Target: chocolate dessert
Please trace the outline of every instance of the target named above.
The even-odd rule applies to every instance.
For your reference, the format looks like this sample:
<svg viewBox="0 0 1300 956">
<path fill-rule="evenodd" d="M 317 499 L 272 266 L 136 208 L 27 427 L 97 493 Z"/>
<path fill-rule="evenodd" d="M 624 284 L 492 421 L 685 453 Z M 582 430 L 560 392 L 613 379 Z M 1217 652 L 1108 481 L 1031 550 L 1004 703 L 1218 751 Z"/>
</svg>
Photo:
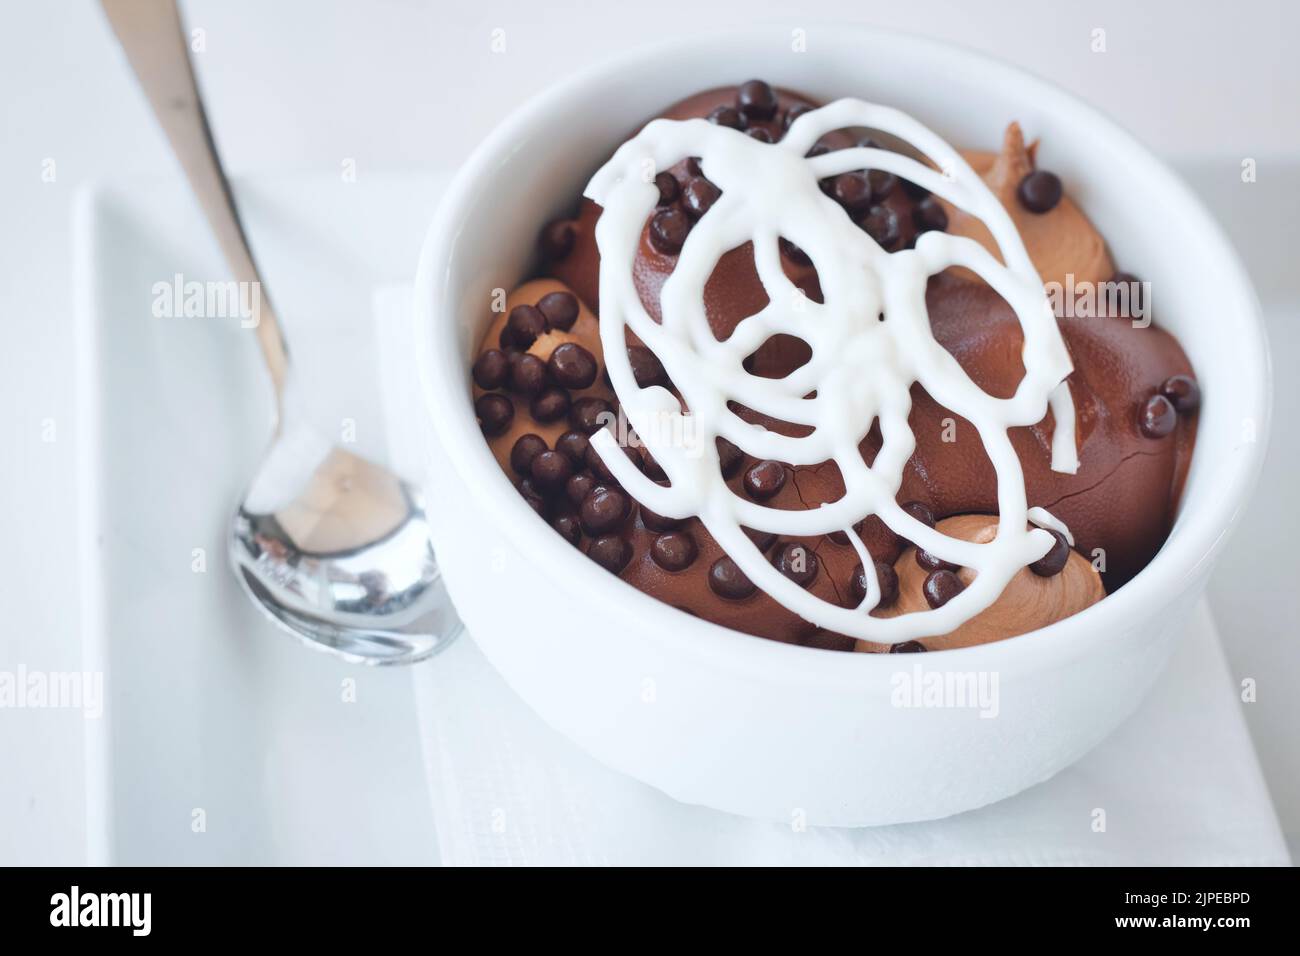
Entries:
<svg viewBox="0 0 1300 956">
<path fill-rule="evenodd" d="M 906 262 L 938 262 L 945 249 L 968 264 L 925 270 L 917 289 L 933 338 L 960 369 L 922 357 L 881 359 L 968 381 L 1008 408 L 1022 400 L 1050 351 L 1031 341 L 1025 311 L 995 289 L 984 260 L 1013 273 L 1018 266 L 1005 237 L 1016 234 L 1044 292 L 1045 332 L 1069 359 L 1046 412 L 1004 429 L 1023 478 L 1024 535 L 1034 535 L 1036 558 L 1014 562 L 982 609 L 972 606 L 955 627 L 914 638 L 874 640 L 820 623 L 752 580 L 753 560 L 721 546 L 699 515 L 722 515 L 701 487 L 699 509 L 670 517 L 651 510 L 617 474 L 592 437 L 608 427 L 638 474 L 666 489 L 686 459 L 660 463 L 619 413 L 632 390 L 673 396 L 688 419 L 687 390 L 668 370 L 688 359 L 647 342 L 601 313 L 601 294 L 614 268 L 596 228 L 609 209 L 582 197 L 571 216 L 541 226 L 537 275 L 514 290 L 488 329 L 472 368 L 475 410 L 494 455 L 529 505 L 572 545 L 632 586 L 700 618 L 761 637 L 818 648 L 896 653 L 961 647 L 1021 634 L 1078 612 L 1127 582 L 1153 558 L 1169 532 L 1192 452 L 1200 394 L 1190 363 L 1173 337 L 1150 322 L 1149 290 L 1115 267 L 1104 240 L 1012 122 L 997 153 L 963 151 L 955 180 L 995 198 L 1010 220 L 999 227 L 938 195 L 953 172 L 932 151 L 857 122 L 818 134 L 789 170 L 774 164 L 770 175 L 807 176 L 810 163 L 842 150 L 882 150 L 911 158 L 931 187 L 871 165 L 820 178 L 810 206 L 858 230 L 883 274 L 884 299 L 907 283 Z M 897 531 L 901 520 L 941 532 L 955 547 L 990 544 L 997 537 L 1005 483 L 984 429 L 934 398 L 911 373 L 902 377 L 911 406 L 901 408 L 863 365 L 864 383 L 827 377 L 807 380 L 807 400 L 862 388 L 883 406 L 878 416 L 869 411 L 854 439 L 860 458 L 846 482 L 843 458 L 794 465 L 717 435 L 709 461 L 738 501 L 730 515 L 751 514 L 745 502 L 778 512 L 814 512 L 845 499 L 879 493 L 857 476 L 905 445 L 885 409 L 904 418 L 915 444 L 900 462 L 894 509 L 863 511 L 844 530 L 812 534 L 741 529 L 771 568 L 830 608 L 859 610 L 878 627 L 911 613 L 939 610 L 971 587 L 978 575 L 935 544 L 918 548 Z M 771 150 L 831 110 L 864 117 L 873 106 L 845 100 L 827 106 L 754 79 L 739 86 L 701 92 L 670 107 L 642 131 L 649 148 L 699 134 L 698 119 L 729 132 L 708 139 L 718 155 L 684 156 L 645 176 L 657 192 L 626 266 L 644 314 L 662 326 L 670 284 L 694 231 L 707 230 L 720 255 L 702 282 L 703 319 L 719 344 L 749 333 L 745 321 L 764 312 L 784 331 L 758 338 L 727 382 L 804 388 L 817 334 L 791 334 L 791 316 L 818 323 L 834 289 L 855 288 L 859 278 L 825 254 L 811 255 L 783 233 L 756 259 L 755 240 L 732 243 L 725 197 L 753 144 Z M 809 437 L 815 426 L 755 410 L 727 391 L 717 401 L 752 430 L 754 444 Z M 625 348 L 630 377 L 616 393 L 605 353 L 611 340 Z M 862 324 L 908 321 L 906 310 L 864 305 L 854 319 Z M 790 304 L 772 302 L 778 269 L 794 292 Z M 852 348 L 895 348 L 899 340 L 852 338 Z M 1090 301 L 1059 303 L 1061 290 L 1092 290 Z M 1072 434 L 1055 435 L 1062 411 L 1070 410 Z M 723 187 L 708 176 L 714 169 L 733 169 Z M 636 185 L 610 176 L 604 185 L 634 192 Z M 932 233 L 974 241 L 926 240 Z"/>
</svg>

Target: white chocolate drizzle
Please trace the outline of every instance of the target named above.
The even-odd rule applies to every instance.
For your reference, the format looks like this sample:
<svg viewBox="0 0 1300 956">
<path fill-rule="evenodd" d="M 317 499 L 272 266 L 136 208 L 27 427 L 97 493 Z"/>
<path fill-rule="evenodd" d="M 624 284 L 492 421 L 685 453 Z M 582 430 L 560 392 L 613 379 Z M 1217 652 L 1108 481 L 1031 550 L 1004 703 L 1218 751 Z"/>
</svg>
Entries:
<svg viewBox="0 0 1300 956">
<path fill-rule="evenodd" d="M 595 229 L 600 256 L 600 334 L 609 374 L 627 419 L 669 479 L 667 487 L 650 481 L 627 460 L 608 428 L 593 435 L 592 445 L 631 496 L 667 518 L 697 517 L 750 580 L 791 612 L 825 629 L 885 644 L 950 632 L 994 602 L 1015 572 L 1046 554 L 1054 541 L 1045 530 L 1030 527 L 1023 473 L 1007 432 L 1010 427 L 1034 425 L 1053 411 L 1052 469 L 1072 473 L 1077 470 L 1073 402 L 1065 380 L 1073 368 L 1036 270 L 1007 211 L 956 151 L 920 123 L 895 109 L 844 98 L 798 117 L 779 143 L 767 144 L 706 120 L 655 120 L 622 146 L 590 182 L 585 194 L 604 208 Z M 974 543 L 947 536 L 909 516 L 895 500 L 916 442 L 908 424 L 913 381 L 976 428 L 997 475 L 998 531 L 993 541 Z M 928 277 L 953 265 L 979 274 L 1012 307 L 1023 329 L 1025 374 L 1011 398 L 995 398 L 979 388 L 933 336 L 924 299 Z M 886 170 L 913 182 L 984 221 L 997 242 L 1005 267 L 973 240 L 932 231 L 919 236 L 914 249 L 887 253 L 818 188 L 820 179 L 863 168 Z M 661 294 L 662 324 L 649 317 L 634 285 L 632 267 L 646 220 L 655 210 L 659 191 L 645 170 L 665 170 L 688 157 L 698 157 L 703 172 L 723 193 L 690 232 Z M 881 597 L 872 559 L 852 526 L 869 514 L 931 554 L 976 572 L 968 588 L 940 608 L 883 619 L 869 615 Z M 748 538 L 743 528 L 802 538 L 844 531 L 866 569 L 867 596 L 856 609 L 821 600 L 783 575 Z M 726 438 L 751 455 L 799 466 L 836 461 L 846 489 L 841 499 L 805 511 L 765 507 L 730 491 L 721 473 L 714 437 Z M 705 315 L 703 288 L 723 254 L 750 241 L 769 303 L 741 321 L 725 342 L 716 340 Z M 802 338 L 812 348 L 811 360 L 781 380 L 750 375 L 741 362 L 771 336 L 781 333 Z M 942 174 L 907 155 L 875 148 L 851 148 L 805 157 L 822 134 L 860 126 L 900 136 L 946 171 Z M 628 327 L 657 355 L 690 412 L 687 426 L 682 402 L 664 387 L 638 388 L 624 346 Z M 782 271 L 778 242 L 783 236 L 812 257 L 825 303 L 809 301 Z M 727 407 L 730 400 L 775 419 L 813 428 L 805 437 L 791 437 L 745 422 Z M 877 419 L 884 442 L 870 467 L 858 446 Z M 1041 509 L 1034 509 L 1034 523 L 1065 527 Z"/>
</svg>

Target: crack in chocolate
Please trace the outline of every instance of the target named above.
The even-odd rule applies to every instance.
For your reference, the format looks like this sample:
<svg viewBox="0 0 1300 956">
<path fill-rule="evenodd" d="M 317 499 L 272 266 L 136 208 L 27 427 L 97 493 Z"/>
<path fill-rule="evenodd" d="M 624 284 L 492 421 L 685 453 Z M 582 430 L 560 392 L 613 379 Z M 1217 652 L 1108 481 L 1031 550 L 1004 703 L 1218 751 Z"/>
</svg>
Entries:
<svg viewBox="0 0 1300 956">
<path fill-rule="evenodd" d="M 817 558 L 824 573 L 832 588 L 838 604 L 843 605 L 844 601 L 842 592 L 820 550 L 823 545 L 812 545 L 808 547 Z M 805 510 L 811 510 L 812 507 L 805 498 L 799 482 L 799 476 L 801 469 L 792 468 L 791 480 L 795 493 Z M 828 461 L 802 470 L 815 475 L 829 465 L 834 465 L 834 461 Z"/>
<path fill-rule="evenodd" d="M 837 603 L 844 606 L 844 601 L 843 596 L 837 583 L 820 551 L 820 546 L 812 546 L 811 549 L 817 557 L 821 567 L 835 594 Z"/>
<path fill-rule="evenodd" d="M 1064 501 L 1092 492 L 1108 481 L 1130 460 L 1140 457 L 1159 457 L 1158 453 L 1138 450 L 1125 455 L 1113 468 L 1095 482 L 1084 488 L 1064 494 L 1041 506 L 1049 511 Z"/>
</svg>

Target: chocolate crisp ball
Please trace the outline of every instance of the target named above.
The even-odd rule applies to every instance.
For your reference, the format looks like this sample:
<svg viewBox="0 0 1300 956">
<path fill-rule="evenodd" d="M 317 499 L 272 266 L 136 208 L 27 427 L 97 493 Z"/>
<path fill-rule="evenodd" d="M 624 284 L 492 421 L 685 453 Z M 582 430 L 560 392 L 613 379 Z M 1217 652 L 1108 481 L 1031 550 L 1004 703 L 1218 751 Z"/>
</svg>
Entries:
<svg viewBox="0 0 1300 956">
<path fill-rule="evenodd" d="M 579 509 L 579 517 L 585 532 L 593 536 L 604 534 L 613 530 L 623 523 L 630 513 L 631 503 L 627 495 L 616 488 L 597 486 L 582 502 Z"/>
<path fill-rule="evenodd" d="M 568 341 L 560 345 L 553 350 L 546 364 L 552 379 L 558 384 L 569 389 L 580 390 L 590 387 L 595 381 L 597 374 L 597 362 L 590 352 L 582 346 Z"/>
<path fill-rule="evenodd" d="M 1141 408 L 1139 419 L 1140 429 L 1146 437 L 1155 439 L 1164 438 L 1173 432 L 1177 424 L 1177 412 L 1172 402 L 1163 395 L 1159 394 L 1150 397 Z"/>
<path fill-rule="evenodd" d="M 1039 214 L 1046 213 L 1058 205 L 1063 195 L 1063 187 L 1060 179 L 1055 174 L 1042 170 L 1037 170 L 1025 176 L 1018 186 L 1017 195 L 1022 205 L 1031 212 Z"/>
<path fill-rule="evenodd" d="M 546 331 L 546 320 L 542 312 L 533 305 L 520 305 L 511 310 L 500 336 L 500 343 L 503 348 L 513 348 L 525 350 L 532 346 L 537 337 Z"/>
<path fill-rule="evenodd" d="M 729 600 L 740 600 L 751 596 L 757 591 L 756 587 L 730 557 L 723 556 L 712 565 L 709 571 L 708 584 L 715 594 Z"/>
<path fill-rule="evenodd" d="M 657 565 L 669 572 L 680 572 L 692 565 L 698 554 L 698 548 L 692 536 L 688 532 L 672 531 L 657 536 L 651 547 L 651 556 Z"/>
<path fill-rule="evenodd" d="M 676 207 L 664 208 L 652 218 L 650 228 L 650 240 L 655 249 L 665 255 L 675 255 L 679 253 L 691 229 L 691 222 L 685 213 Z"/>
<path fill-rule="evenodd" d="M 923 549 L 918 548 L 915 552 L 915 559 L 917 564 L 926 571 L 934 571 L 943 569 L 954 571 L 958 570 L 958 566 L 939 557 Z"/>
<path fill-rule="evenodd" d="M 1064 570 L 1068 560 L 1071 549 L 1065 535 L 1053 529 L 1047 529 L 1054 539 L 1053 545 L 1044 556 L 1028 566 L 1032 573 L 1041 577 L 1052 577 Z"/>
<path fill-rule="evenodd" d="M 744 487 L 749 496 L 759 501 L 768 500 L 777 494 L 786 482 L 785 466 L 776 461 L 766 460 L 753 465 L 745 474 L 743 481 Z"/>
<path fill-rule="evenodd" d="M 820 567 L 819 559 L 812 549 L 801 543 L 790 542 L 778 550 L 774 562 L 776 568 L 786 577 L 803 587 L 807 588 L 817 577 Z"/>
<path fill-rule="evenodd" d="M 588 547 L 588 556 L 599 565 L 612 573 L 617 574 L 623 570 L 631 560 L 633 550 L 631 545 L 619 535 L 610 534 L 595 538 Z"/>
<path fill-rule="evenodd" d="M 509 427 L 514 415 L 514 408 L 509 398 L 499 393 L 489 393 L 481 396 L 475 401 L 475 411 L 480 423 L 481 429 L 485 435 L 490 437 L 504 433 Z"/>
<path fill-rule="evenodd" d="M 533 459 L 539 454 L 549 449 L 545 440 L 536 434 L 528 433 L 517 439 L 510 453 L 510 463 L 513 470 L 522 476 L 530 476 Z"/>
<path fill-rule="evenodd" d="M 502 387 L 506 383 L 509 370 L 509 362 L 505 353 L 498 349 L 488 349 L 481 354 L 474 364 L 472 370 L 472 376 L 475 383 L 478 387 L 486 391 L 494 390 Z"/>
<path fill-rule="evenodd" d="M 927 602 L 931 608 L 938 609 L 946 604 L 964 590 L 964 586 L 956 574 L 950 570 L 942 569 L 929 573 L 923 585 L 923 592 Z"/>
<path fill-rule="evenodd" d="M 571 330 L 579 314 L 579 305 L 575 295 L 561 290 L 544 295 L 538 302 L 536 307 L 543 316 L 550 328 L 565 331 Z"/>
</svg>

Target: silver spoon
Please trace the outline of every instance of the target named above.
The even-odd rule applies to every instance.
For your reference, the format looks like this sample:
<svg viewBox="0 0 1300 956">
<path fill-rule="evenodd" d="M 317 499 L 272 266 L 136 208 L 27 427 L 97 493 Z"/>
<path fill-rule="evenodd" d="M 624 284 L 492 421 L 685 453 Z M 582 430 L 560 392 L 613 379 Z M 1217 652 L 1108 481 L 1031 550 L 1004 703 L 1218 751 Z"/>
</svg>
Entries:
<svg viewBox="0 0 1300 956">
<path fill-rule="evenodd" d="M 389 471 L 314 434 L 299 410 L 283 334 L 263 291 L 256 333 L 276 395 L 276 429 L 270 450 L 233 517 L 229 549 L 236 575 L 249 596 L 271 619 L 306 642 L 356 662 L 371 664 L 409 663 L 425 658 L 449 644 L 461 630 L 435 561 L 421 493 Z M 235 281 L 262 285 L 211 136 L 189 58 L 186 35 L 174 0 L 101 0 L 108 18 L 215 234 Z"/>
</svg>

